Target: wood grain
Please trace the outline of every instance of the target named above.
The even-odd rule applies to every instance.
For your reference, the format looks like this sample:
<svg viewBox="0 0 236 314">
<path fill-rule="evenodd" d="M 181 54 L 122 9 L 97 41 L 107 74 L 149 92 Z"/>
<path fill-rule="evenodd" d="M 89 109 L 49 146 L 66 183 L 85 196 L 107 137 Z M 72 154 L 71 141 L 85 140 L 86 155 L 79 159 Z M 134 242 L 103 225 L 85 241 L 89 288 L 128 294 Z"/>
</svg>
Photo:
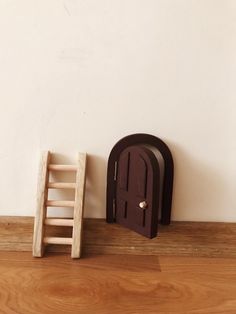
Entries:
<svg viewBox="0 0 236 314">
<path fill-rule="evenodd" d="M 49 164 L 52 155 L 48 151 L 43 153 L 40 167 L 39 176 L 37 204 L 37 209 L 35 219 L 33 241 L 33 257 L 42 257 L 44 253 L 45 245 L 49 244 L 58 245 L 71 245 L 71 258 L 80 258 L 82 247 L 82 226 L 85 185 L 86 171 L 86 153 L 79 153 L 77 165 L 61 165 Z M 75 197 L 74 201 L 69 200 L 65 201 L 59 200 L 48 200 L 48 188 L 59 189 L 71 189 L 71 188 L 75 189 Z M 53 182 L 49 182 L 49 171 L 76 171 L 76 183 Z M 61 218 L 50 219 L 46 218 L 47 214 L 47 207 L 73 207 L 73 219 L 59 219 Z M 68 226 L 72 227 L 72 235 L 69 237 L 57 237 L 49 235 L 45 235 L 46 226 Z M 47 230 L 51 230 L 48 227 Z"/>
<path fill-rule="evenodd" d="M 49 164 L 48 169 L 51 171 L 77 171 L 77 166 L 75 165 L 63 165 L 53 164 Z"/>
<path fill-rule="evenodd" d="M 116 224 L 108 224 L 102 219 L 85 219 L 83 231 L 83 254 L 91 253 L 96 254 L 123 254 L 162 255 L 214 257 L 236 258 L 236 223 L 214 223 L 192 222 L 174 222 L 169 226 L 160 226 L 159 232 L 159 236 L 150 240 Z M 32 245 L 33 221 L 33 217 L 0 217 L 0 250 L 13 251 L 31 251 Z M 65 237 L 71 237 L 71 227 L 64 227 L 46 226 L 46 236 Z M 65 252 L 70 252 L 70 248 L 63 246 L 56 246 L 52 245 L 48 247 L 48 251 Z"/>
<path fill-rule="evenodd" d="M 179 257 L 159 257 L 155 256 L 109 255 L 102 256 L 86 255 L 81 260 L 72 260 L 68 255 L 52 254 L 42 259 L 33 259 L 30 252 L 0 252 L 0 313 L 5 314 L 73 314 L 77 313 L 84 314 L 158 314 L 236 314 L 236 259 L 230 259 Z"/>
<path fill-rule="evenodd" d="M 45 151 L 42 155 L 40 164 L 38 181 L 37 196 L 37 207 L 35 217 L 34 227 L 33 246 L 32 251 L 33 249 L 33 256 L 37 257 L 41 257 L 43 254 L 44 250 L 43 239 L 45 230 L 44 225 L 44 220 L 46 216 L 46 208 L 45 204 L 48 196 L 48 190 L 44 188 L 47 184 L 49 176 L 48 169 L 48 165 L 50 161 L 50 153 L 49 151 Z"/>
<path fill-rule="evenodd" d="M 78 156 L 78 167 L 76 177 L 75 203 L 74 206 L 74 221 L 72 235 L 72 240 L 71 257 L 74 258 L 80 258 L 82 249 L 82 230 L 83 222 L 84 200 L 85 193 L 86 171 L 86 154 L 84 153 L 79 153 Z"/>
<path fill-rule="evenodd" d="M 72 227 L 74 223 L 74 220 L 72 219 L 64 219 L 60 218 L 56 219 L 52 218 L 46 218 L 44 221 L 45 225 L 58 226 L 70 226 Z"/>
<path fill-rule="evenodd" d="M 48 207 L 74 207 L 75 203 L 74 201 L 70 201 L 54 200 L 47 200 L 46 205 Z"/>
<path fill-rule="evenodd" d="M 74 183 L 57 182 L 56 182 L 49 182 L 47 185 L 48 188 L 53 189 L 74 189 L 76 188 L 76 184 Z"/>
<path fill-rule="evenodd" d="M 72 243 L 72 238 L 56 237 L 44 237 L 43 241 L 44 241 L 45 244 L 49 244 L 66 245 L 71 245 Z"/>
</svg>

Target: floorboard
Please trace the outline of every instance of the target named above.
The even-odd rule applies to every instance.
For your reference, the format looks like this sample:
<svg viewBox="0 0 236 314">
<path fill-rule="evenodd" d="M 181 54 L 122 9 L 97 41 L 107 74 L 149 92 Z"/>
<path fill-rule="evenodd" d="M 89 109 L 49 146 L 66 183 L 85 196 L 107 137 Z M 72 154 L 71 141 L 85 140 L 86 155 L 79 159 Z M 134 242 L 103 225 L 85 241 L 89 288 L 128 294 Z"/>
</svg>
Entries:
<svg viewBox="0 0 236 314">
<path fill-rule="evenodd" d="M 112 255 L 85 255 L 79 260 L 71 260 L 69 254 L 49 253 L 43 258 L 33 258 L 29 252 L 0 252 L 0 314 L 68 314 L 72 313 L 89 314 L 114 314 L 118 313 L 137 314 L 193 314 L 236 314 L 236 259 L 158 256 Z"/>
<path fill-rule="evenodd" d="M 146 238 L 132 231 L 117 224 L 107 224 L 104 219 L 85 219 L 84 222 L 82 242 L 83 246 L 82 254 L 116 254 L 153 255 L 205 257 L 213 257 L 236 258 L 236 223 L 189 222 L 173 222 L 168 226 L 159 225 L 159 235 L 152 239 Z M 33 217 L 0 217 L 0 251 L 32 251 Z M 71 237 L 71 227 L 55 227 L 51 226 L 46 231 L 47 236 L 66 237 Z M 53 252 L 65 252 L 70 253 L 72 247 L 68 246 L 48 245 L 47 250 Z"/>
</svg>

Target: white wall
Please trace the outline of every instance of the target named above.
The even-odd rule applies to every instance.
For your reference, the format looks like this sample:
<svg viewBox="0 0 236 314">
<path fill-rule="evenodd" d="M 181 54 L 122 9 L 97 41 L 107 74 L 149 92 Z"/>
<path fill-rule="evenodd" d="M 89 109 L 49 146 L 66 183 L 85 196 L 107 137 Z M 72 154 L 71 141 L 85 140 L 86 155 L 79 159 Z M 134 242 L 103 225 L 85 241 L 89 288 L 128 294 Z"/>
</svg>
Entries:
<svg viewBox="0 0 236 314">
<path fill-rule="evenodd" d="M 236 125 L 235 121 L 236 115 L 235 103 L 236 99 L 236 0 L 85 0 L 0 0 L 0 104 L 1 108 L 0 123 L 0 215 L 34 215 L 38 167 L 40 152 L 48 149 L 59 154 L 56 159 L 72 162 L 77 151 L 87 151 L 89 155 L 88 172 L 88 187 L 86 201 L 86 217 L 105 217 L 105 207 L 106 161 L 112 146 L 122 137 L 131 133 L 142 132 L 153 134 L 165 140 L 174 155 L 176 171 L 173 205 L 173 220 L 236 221 L 236 148 L 235 141 Z"/>
</svg>

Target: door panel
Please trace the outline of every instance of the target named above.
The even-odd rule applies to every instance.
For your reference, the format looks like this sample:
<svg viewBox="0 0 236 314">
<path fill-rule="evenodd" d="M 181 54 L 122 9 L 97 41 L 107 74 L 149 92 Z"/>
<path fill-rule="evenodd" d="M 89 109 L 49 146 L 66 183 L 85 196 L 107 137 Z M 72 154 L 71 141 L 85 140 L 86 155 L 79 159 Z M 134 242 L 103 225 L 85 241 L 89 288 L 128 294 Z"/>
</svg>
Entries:
<svg viewBox="0 0 236 314">
<path fill-rule="evenodd" d="M 118 173 L 118 182 L 119 188 L 124 190 L 127 191 L 128 189 L 128 185 L 129 169 L 130 153 L 128 152 L 124 152 L 121 156 L 119 162 L 119 166 L 120 170 Z"/>
<path fill-rule="evenodd" d="M 145 226 L 145 209 L 142 209 L 138 207 L 137 206 L 135 210 L 135 214 L 134 216 L 135 222 L 138 226 L 143 227 Z"/>
<path fill-rule="evenodd" d="M 119 210 L 117 212 L 117 218 L 120 219 L 126 219 L 127 217 L 127 202 L 124 200 L 120 198 L 118 199 L 117 200 L 117 208 L 119 208 Z"/>
<path fill-rule="evenodd" d="M 132 146 L 127 148 L 122 152 L 118 161 L 117 172 L 116 199 L 116 221 L 122 225 L 131 229 L 148 237 L 152 237 L 155 232 L 153 230 L 154 223 L 157 227 L 157 221 L 153 221 L 157 215 L 158 206 L 157 203 L 157 194 L 153 192 L 154 180 L 156 185 L 156 180 L 158 176 L 158 172 L 155 166 L 157 167 L 157 162 L 153 153 L 146 148 L 141 146 Z"/>
<path fill-rule="evenodd" d="M 135 161 L 135 166 L 134 177 L 135 175 L 134 182 L 134 187 L 136 195 L 140 197 L 145 198 L 146 197 L 147 179 L 147 174 L 148 170 L 146 162 L 140 154 L 137 154 L 139 155 L 134 157 L 136 157 L 134 163 Z"/>
</svg>

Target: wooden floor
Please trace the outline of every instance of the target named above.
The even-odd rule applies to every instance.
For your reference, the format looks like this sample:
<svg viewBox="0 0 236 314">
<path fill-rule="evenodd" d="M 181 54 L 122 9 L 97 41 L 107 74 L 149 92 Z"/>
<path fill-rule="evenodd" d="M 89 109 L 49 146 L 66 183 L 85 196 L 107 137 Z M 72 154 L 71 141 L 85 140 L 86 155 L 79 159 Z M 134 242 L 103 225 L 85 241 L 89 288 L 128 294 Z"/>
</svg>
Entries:
<svg viewBox="0 0 236 314">
<path fill-rule="evenodd" d="M 220 314 L 236 313 L 236 259 L 184 257 L 170 257 L 123 255 L 88 255 L 79 260 L 72 260 L 68 254 L 63 255 L 52 253 L 41 259 L 33 259 L 30 252 L 0 252 L 0 314 L 46 314 L 50 313 L 57 314 L 84 314 L 114 314 L 118 313 L 137 314 L 192 314 Z"/>
<path fill-rule="evenodd" d="M 159 235 L 151 240 L 117 224 L 107 224 L 104 219 L 84 219 L 83 230 L 83 247 L 82 254 L 97 254 L 101 255 L 110 254 L 154 255 L 171 256 L 212 257 L 236 258 L 236 223 L 191 222 L 172 222 L 171 225 L 159 225 Z M 32 248 L 33 222 L 33 217 L 8 217 L 0 216 L 0 251 L 26 251 L 31 252 Z M 67 237 L 71 237 L 71 227 L 60 227 L 50 226 L 46 231 L 46 236 Z M 66 252 L 70 253 L 72 247 L 68 246 L 48 245 L 47 250 L 53 252 Z"/>
</svg>

